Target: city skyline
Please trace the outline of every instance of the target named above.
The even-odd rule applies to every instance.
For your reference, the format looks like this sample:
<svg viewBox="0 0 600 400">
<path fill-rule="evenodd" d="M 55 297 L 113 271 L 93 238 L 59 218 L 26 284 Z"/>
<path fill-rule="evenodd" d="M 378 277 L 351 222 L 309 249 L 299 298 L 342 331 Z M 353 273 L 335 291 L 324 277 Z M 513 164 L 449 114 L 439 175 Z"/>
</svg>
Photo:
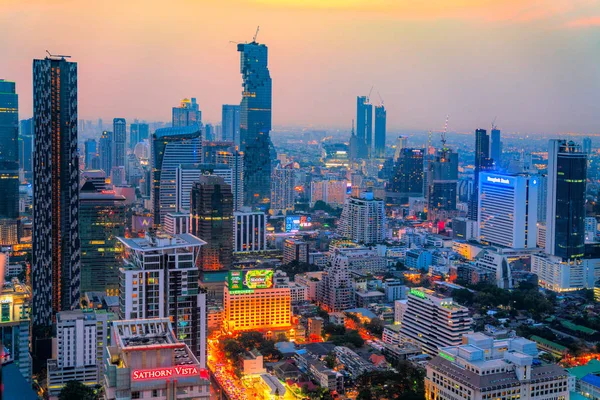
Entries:
<svg viewBox="0 0 600 400">
<path fill-rule="evenodd" d="M 219 122 L 222 104 L 236 104 L 241 92 L 235 45 L 228 41 L 251 41 L 257 25 L 261 26 L 257 41 L 270 46 L 270 68 L 274 71 L 273 122 L 276 126 L 288 125 L 348 127 L 354 114 L 353 97 L 367 94 L 373 85 L 372 102 L 378 105 L 378 90 L 387 105 L 389 130 L 437 128 L 446 113 L 452 115 L 451 130 L 469 131 L 476 127 L 486 127 L 497 114 L 499 127 L 505 132 L 514 131 L 551 134 L 571 132 L 588 133 L 595 131 L 593 95 L 600 89 L 600 81 L 594 78 L 594 65 L 600 60 L 593 48 L 598 31 L 600 7 L 597 1 L 504 2 L 498 5 L 485 1 L 437 2 L 419 5 L 387 1 L 316 2 L 232 1 L 195 4 L 181 1 L 168 8 L 155 3 L 141 8 L 135 1 L 122 4 L 111 2 L 89 6 L 66 0 L 57 3 L 39 1 L 27 6 L 10 0 L 0 22 L 17 40 L 5 40 L 0 47 L 7 60 L 0 69 L 0 76 L 18 83 L 20 119 L 31 116 L 31 79 L 26 67 L 33 57 L 40 57 L 46 51 L 71 55 L 82 67 L 80 82 L 80 114 L 83 119 L 123 117 L 130 120 L 169 120 L 169 109 L 183 97 L 196 97 L 207 121 Z M 40 44 L 40 37 L 58 20 L 51 38 Z M 199 15 L 205 26 L 197 35 L 189 28 L 197 25 Z M 154 26 L 169 21 L 165 29 L 155 30 Z M 70 33 L 77 28 L 77 41 Z M 315 26 L 308 30 L 307 19 Z"/>
</svg>

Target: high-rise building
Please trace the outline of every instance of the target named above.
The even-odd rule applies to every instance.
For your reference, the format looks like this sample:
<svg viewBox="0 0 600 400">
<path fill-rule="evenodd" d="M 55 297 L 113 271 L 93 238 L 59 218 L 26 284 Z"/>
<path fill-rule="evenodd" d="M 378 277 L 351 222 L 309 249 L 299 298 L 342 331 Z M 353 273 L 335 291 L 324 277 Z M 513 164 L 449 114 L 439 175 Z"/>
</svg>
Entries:
<svg viewBox="0 0 600 400">
<path fill-rule="evenodd" d="M 409 197 L 419 197 L 423 196 L 424 149 L 404 148 L 400 152 L 399 157 L 396 163 L 394 173 L 386 188 L 386 196 L 398 203 L 407 204 Z"/>
<path fill-rule="evenodd" d="M 546 242 L 546 253 L 559 257 L 566 261 L 584 257 L 585 245 L 585 211 L 587 167 L 587 156 L 579 145 L 567 140 L 550 140 L 548 156 L 547 193 Z"/>
<path fill-rule="evenodd" d="M 129 238 L 119 237 L 123 250 L 123 264 L 119 272 L 120 291 L 119 296 L 119 319 L 139 320 L 149 318 L 168 318 L 172 321 L 175 336 L 184 342 L 199 359 L 204 367 L 206 359 L 206 294 L 198 287 L 198 260 L 200 249 L 205 243 L 191 234 L 169 235 L 159 231 L 146 232 L 145 238 Z"/>
<path fill-rule="evenodd" d="M 374 148 L 376 158 L 384 158 L 385 154 L 386 140 L 386 117 L 387 113 L 385 108 L 383 104 L 379 106 L 375 106 L 375 116 L 374 143 L 375 147 Z"/>
<path fill-rule="evenodd" d="M 468 308 L 456 304 L 451 297 L 442 296 L 429 289 L 421 288 L 412 288 L 407 297 L 407 306 L 402 316 L 400 335 L 405 340 L 420 345 L 424 352 L 431 355 L 437 355 L 439 347 L 456 346 L 462 344 L 462 336 L 471 332 L 471 320 Z"/>
<path fill-rule="evenodd" d="M 209 123 L 208 123 L 203 126 L 204 128 L 204 133 L 203 137 L 205 141 L 212 141 L 216 140 L 215 135 L 215 130 L 213 125 Z"/>
<path fill-rule="evenodd" d="M 340 312 L 354 307 L 354 294 L 353 281 L 351 277 L 350 267 L 347 256 L 342 253 L 334 252 L 330 256 L 330 262 L 325 268 L 320 281 L 317 284 L 316 291 L 317 303 L 328 312 Z"/>
<path fill-rule="evenodd" d="M 93 166 L 93 161 L 99 157 L 98 152 L 97 143 L 95 139 L 87 139 L 84 144 L 85 158 L 85 169 L 95 169 Z"/>
<path fill-rule="evenodd" d="M 164 231 L 169 234 L 174 235 L 189 233 L 190 229 L 190 216 L 189 211 L 184 213 L 185 212 L 168 213 L 165 218 Z"/>
<path fill-rule="evenodd" d="M 473 188 L 474 190 L 469 203 L 468 214 L 468 219 L 475 221 L 477 220 L 478 212 L 477 208 L 478 204 L 478 200 L 480 173 L 484 171 L 489 171 L 493 169 L 494 165 L 493 161 L 490 156 L 490 139 L 485 129 L 477 129 L 475 133 L 476 138 L 475 151 L 475 156 L 474 183 Z"/>
<path fill-rule="evenodd" d="M 264 212 L 258 211 L 252 211 L 249 209 L 243 209 L 234 212 L 234 252 L 250 252 L 266 250 L 266 216 Z"/>
<path fill-rule="evenodd" d="M 545 224 L 547 211 L 547 175 L 543 174 L 544 175 L 538 175 L 538 222 Z M 541 247 L 545 248 L 545 244 Z"/>
<path fill-rule="evenodd" d="M 231 169 L 232 173 L 232 179 L 231 184 L 233 196 L 234 207 L 234 211 L 240 210 L 244 205 L 244 167 L 243 154 L 233 147 L 227 152 L 221 152 L 217 154 L 216 163 L 228 165 Z"/>
<path fill-rule="evenodd" d="M 33 294 L 33 324 L 50 326 L 56 312 L 73 309 L 79 305 L 80 291 L 79 187 L 79 160 L 77 146 L 77 64 L 58 57 L 46 57 L 44 60 L 33 60 L 33 104 L 35 135 L 33 215 L 34 220 L 32 270 Z"/>
<path fill-rule="evenodd" d="M 433 359 L 427 363 L 425 382 L 425 399 L 453 400 L 460 398 L 467 398 L 473 400 L 498 399 L 523 399 L 527 398 L 554 399 L 569 399 L 569 374 L 564 368 L 556 364 L 541 363 L 537 361 L 538 355 L 536 343 L 521 337 L 496 339 L 481 332 L 465 335 L 461 344 L 440 348 Z"/>
<path fill-rule="evenodd" d="M 308 263 L 309 255 L 309 243 L 299 239 L 289 238 L 284 241 L 283 252 L 283 263 L 286 264 L 296 261 L 302 263 Z"/>
<path fill-rule="evenodd" d="M 351 197 L 346 200 L 340 220 L 338 232 L 341 236 L 349 239 L 355 242 L 369 244 L 379 243 L 385 240 L 386 232 L 385 204 L 383 200 L 374 198 L 373 192 L 364 192 L 358 197 Z"/>
<path fill-rule="evenodd" d="M 28 119 L 20 121 L 20 129 L 19 138 L 20 142 L 19 157 L 19 163 L 20 167 L 25 171 L 27 180 L 31 179 L 31 174 L 33 170 L 33 136 L 34 132 L 33 121 L 33 117 Z"/>
<path fill-rule="evenodd" d="M 444 147 L 443 149 L 437 151 L 428 164 L 429 170 L 424 173 L 428 175 L 427 180 L 429 186 L 426 191 L 427 192 L 428 218 L 431 220 L 438 218 L 443 218 L 453 213 L 456 209 L 458 174 L 458 153 L 454 152 L 450 149 Z"/>
<path fill-rule="evenodd" d="M 491 131 L 490 152 L 490 156 L 496 165 L 500 165 L 502 153 L 501 131 L 497 128 L 493 127 Z"/>
<path fill-rule="evenodd" d="M 200 177 L 191 189 L 190 202 L 190 232 L 206 242 L 200 252 L 200 265 L 204 271 L 226 270 L 231 267 L 233 254 L 233 198 L 230 185 L 226 184 L 222 177 L 206 175 Z"/>
<path fill-rule="evenodd" d="M 116 319 L 116 315 L 102 310 L 87 309 L 88 310 L 62 311 L 56 314 L 56 340 L 53 344 L 54 346 L 53 353 L 57 358 L 47 360 L 47 384 L 50 396 L 54 397 L 58 396 L 64 386 L 70 381 L 78 381 L 88 386 L 102 385 L 104 352 L 107 342 L 110 337 L 109 326 L 110 322 Z"/>
<path fill-rule="evenodd" d="M 166 318 L 153 318 L 112 322 L 112 335 L 106 349 L 107 356 L 104 360 L 104 398 L 111 400 L 126 398 L 150 399 L 207 400 L 211 399 L 209 374 L 206 368 L 205 357 L 196 356 L 185 340 L 175 334 L 177 322 Z"/>
<path fill-rule="evenodd" d="M 126 120 L 123 118 L 113 118 L 113 150 L 112 155 L 113 159 L 112 166 L 117 167 L 125 166 L 126 146 Z"/>
<path fill-rule="evenodd" d="M 480 176 L 479 189 L 478 220 L 480 241 L 484 243 L 519 249 L 536 248 L 537 226 L 538 177 L 526 174 L 492 173 L 481 172 Z"/>
<path fill-rule="evenodd" d="M 17 227 L 19 215 L 19 134 L 18 103 L 18 95 L 16 94 L 15 83 L 0 79 L 0 191 L 4 199 L 0 203 L 0 219 L 3 225 L 9 225 Z M 15 238 L 10 235 L 8 236 L 0 236 L 0 244 L 16 244 Z"/>
<path fill-rule="evenodd" d="M 403 149 L 408 147 L 408 137 L 404 136 L 399 136 L 396 141 L 396 146 L 393 161 L 396 162 L 399 158 L 401 154 Z"/>
<path fill-rule="evenodd" d="M 31 382 L 32 376 L 32 358 L 30 354 L 31 340 L 31 291 L 29 287 L 23 283 L 19 282 L 18 278 L 14 278 L 9 282 L 5 282 L 4 286 L 0 288 L 0 335 L 4 349 L 2 362 L 13 361 L 27 382 Z"/>
<path fill-rule="evenodd" d="M 372 123 L 373 113 L 373 107 L 368 97 L 364 96 L 358 96 L 357 99 L 356 133 L 357 143 L 358 143 L 357 150 L 357 158 L 362 159 L 370 158 L 372 149 L 372 145 L 373 127 Z M 385 108 L 384 110 L 383 109 L 385 115 Z"/>
<path fill-rule="evenodd" d="M 271 142 L 269 133 L 271 128 L 272 83 L 268 67 L 268 46 L 253 41 L 252 43 L 238 44 L 237 50 L 241 53 L 241 72 L 243 80 L 243 90 L 240 111 L 240 150 L 244 155 L 244 205 L 252 207 L 258 206 L 269 202 L 271 189 Z"/>
<path fill-rule="evenodd" d="M 582 149 L 583 147 L 583 152 L 587 154 L 588 156 L 591 154 L 592 150 L 592 141 L 590 137 L 585 137 L 583 140 L 583 144 Z"/>
<path fill-rule="evenodd" d="M 202 151 L 200 126 L 196 125 L 185 126 L 185 127 L 157 129 L 153 134 L 152 155 L 152 171 L 153 175 L 151 196 L 154 216 L 154 223 L 158 225 L 163 224 L 166 213 L 176 212 L 176 174 L 178 166 L 182 164 L 195 164 L 201 162 Z"/>
<path fill-rule="evenodd" d="M 187 212 L 189 215 L 190 207 L 190 200 L 191 190 L 194 184 L 204 175 L 212 175 L 222 177 L 225 183 L 231 187 L 234 180 L 233 173 L 229 165 L 225 164 L 203 163 L 197 164 L 181 164 L 177 167 L 176 174 L 176 208 L 177 212 L 183 213 Z"/>
<path fill-rule="evenodd" d="M 82 187 L 80 193 L 80 203 L 79 207 L 81 248 L 81 293 L 93 291 L 106 293 L 114 296 L 118 295 L 118 254 L 115 250 L 118 236 L 124 236 L 126 223 L 125 197 L 96 187 L 92 182 L 88 181 Z"/>
<path fill-rule="evenodd" d="M 239 147 L 241 145 L 240 140 L 240 105 L 226 105 L 226 104 L 222 106 L 222 135 L 221 140 L 233 142 L 235 146 Z"/>
<path fill-rule="evenodd" d="M 172 127 L 184 127 L 194 125 L 202 126 L 201 112 L 195 98 L 188 99 L 186 98 L 181 101 L 181 102 L 179 107 L 173 107 L 172 112 Z"/>
<path fill-rule="evenodd" d="M 271 212 L 275 215 L 281 211 L 285 214 L 288 211 L 293 210 L 295 202 L 295 171 L 292 163 L 285 166 L 277 165 L 273 172 L 271 183 Z"/>
<path fill-rule="evenodd" d="M 99 148 L 100 168 L 104 171 L 107 176 L 111 173 L 113 165 L 113 132 L 103 131 L 99 140 Z"/>
<path fill-rule="evenodd" d="M 311 198 L 310 202 L 312 207 L 318 201 L 322 201 L 330 205 L 337 206 L 342 206 L 345 202 L 347 190 L 348 188 L 346 179 L 342 180 L 335 180 L 311 181 Z"/>
<path fill-rule="evenodd" d="M 140 123 L 136 121 L 130 125 L 130 132 L 129 149 L 134 150 L 137 144 L 149 138 L 149 125 L 144 123 Z"/>
</svg>

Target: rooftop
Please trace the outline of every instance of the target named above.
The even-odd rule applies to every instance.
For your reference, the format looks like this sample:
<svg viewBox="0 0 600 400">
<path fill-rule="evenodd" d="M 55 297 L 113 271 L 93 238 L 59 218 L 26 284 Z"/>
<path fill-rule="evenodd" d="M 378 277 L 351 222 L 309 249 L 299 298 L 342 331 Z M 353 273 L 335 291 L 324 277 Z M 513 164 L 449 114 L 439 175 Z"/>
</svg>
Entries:
<svg viewBox="0 0 600 400">
<path fill-rule="evenodd" d="M 137 251 L 148 251 L 174 249 L 206 245 L 206 242 L 191 234 L 183 234 L 173 235 L 162 232 L 151 234 L 147 232 L 145 238 L 132 238 L 118 237 L 116 238 L 128 248 Z"/>
</svg>

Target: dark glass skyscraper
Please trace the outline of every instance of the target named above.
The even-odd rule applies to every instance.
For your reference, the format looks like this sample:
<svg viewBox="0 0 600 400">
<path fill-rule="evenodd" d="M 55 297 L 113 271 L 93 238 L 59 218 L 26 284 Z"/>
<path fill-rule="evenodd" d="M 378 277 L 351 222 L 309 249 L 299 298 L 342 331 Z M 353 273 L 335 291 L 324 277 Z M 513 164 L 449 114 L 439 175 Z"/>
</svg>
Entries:
<svg viewBox="0 0 600 400">
<path fill-rule="evenodd" d="M 501 131 L 496 128 L 492 128 L 491 133 L 490 156 L 497 166 L 501 163 L 502 148 L 501 135 Z"/>
<path fill-rule="evenodd" d="M 16 93 L 15 83 L 0 79 L 0 193 L 2 193 L 2 199 L 0 202 L 0 220 L 11 220 L 15 227 L 19 216 L 19 156 L 18 158 L 19 148 L 18 136 L 19 131 L 18 108 L 18 96 Z M 0 242 L 7 244 L 6 238 L 0 236 Z"/>
<path fill-rule="evenodd" d="M 192 188 L 190 198 L 190 233 L 207 242 L 201 249 L 201 268 L 205 271 L 223 270 L 231 268 L 233 253 L 233 197 L 230 185 L 226 184 L 222 177 L 211 175 L 204 175 Z"/>
<path fill-rule="evenodd" d="M 392 202 L 402 204 L 408 203 L 408 197 L 423 196 L 424 149 L 405 148 L 400 151 L 399 157 L 396 163 L 394 173 L 392 179 L 390 180 L 386 189 L 386 195 Z"/>
<path fill-rule="evenodd" d="M 373 109 L 372 104 L 369 103 L 369 98 L 365 96 L 358 96 L 357 99 L 356 133 L 358 146 L 357 151 L 357 157 L 364 159 L 369 158 L 371 154 L 372 138 L 373 131 L 372 127 Z"/>
<path fill-rule="evenodd" d="M 428 207 L 428 219 L 445 218 L 450 213 L 456 210 L 458 174 L 458 154 L 447 148 L 444 148 L 437 151 L 430 161 L 427 181 L 429 185 L 427 192 L 429 198 L 427 199 Z"/>
<path fill-rule="evenodd" d="M 567 140 L 550 140 L 548 155 L 547 195 L 546 236 L 546 253 L 560 257 L 565 261 L 583 257 L 585 249 L 585 206 L 586 190 L 587 156 L 579 145 Z"/>
<path fill-rule="evenodd" d="M 272 83 L 268 67 L 268 49 L 266 45 L 253 42 L 238 45 L 237 49 L 240 53 L 241 63 L 241 72 L 243 80 L 243 89 L 240 110 L 240 126 L 241 150 L 244 154 L 244 175 L 245 199 L 244 204 L 251 207 L 258 206 L 269 202 L 270 198 L 271 175 L 272 169 L 270 151 L 270 140 L 272 96 Z"/>
<path fill-rule="evenodd" d="M 386 136 L 386 111 L 385 106 L 381 105 L 375 107 L 375 149 L 374 156 L 377 158 L 384 158 L 385 154 Z"/>
<path fill-rule="evenodd" d="M 113 153 L 112 155 L 113 159 L 112 166 L 115 167 L 125 166 L 126 146 L 126 120 L 123 118 L 113 118 Z M 104 171 L 108 174 L 110 174 L 110 171 Z"/>
<path fill-rule="evenodd" d="M 233 142 L 236 146 L 240 146 L 240 105 L 228 105 L 224 104 L 222 107 L 222 141 L 228 141 Z"/>
<path fill-rule="evenodd" d="M 34 220 L 32 270 L 33 292 L 33 325 L 49 326 L 57 312 L 78 307 L 80 295 L 80 249 L 79 226 L 79 165 L 77 145 L 78 128 L 77 109 L 77 64 L 58 57 L 48 57 L 42 60 L 33 60 L 33 103 L 35 134 L 33 213 Z"/>
<path fill-rule="evenodd" d="M 30 181 L 33 170 L 33 117 L 25 120 L 20 120 L 20 128 L 19 139 L 20 143 L 19 154 L 19 166 L 24 170 L 26 179 Z"/>
<path fill-rule="evenodd" d="M 149 138 L 149 128 L 148 124 L 135 122 L 131 124 L 130 129 L 130 134 L 129 147 L 132 151 L 138 143 Z"/>
<path fill-rule="evenodd" d="M 113 132 L 103 131 L 99 141 L 99 148 L 100 168 L 105 172 L 106 176 L 109 176 L 111 172 L 113 164 Z"/>
<path fill-rule="evenodd" d="M 479 174 L 483 171 L 488 171 L 493 169 L 494 163 L 490 156 L 490 139 L 485 129 L 477 129 L 475 133 L 476 138 L 475 151 L 475 160 L 473 193 L 469 202 L 468 213 L 468 217 L 470 220 L 477 221 L 478 211 Z"/>
<path fill-rule="evenodd" d="M 98 144 L 95 139 L 89 139 L 84 142 L 85 158 L 85 165 L 86 169 L 93 169 L 93 164 L 95 159 L 99 158 L 98 153 Z"/>
</svg>

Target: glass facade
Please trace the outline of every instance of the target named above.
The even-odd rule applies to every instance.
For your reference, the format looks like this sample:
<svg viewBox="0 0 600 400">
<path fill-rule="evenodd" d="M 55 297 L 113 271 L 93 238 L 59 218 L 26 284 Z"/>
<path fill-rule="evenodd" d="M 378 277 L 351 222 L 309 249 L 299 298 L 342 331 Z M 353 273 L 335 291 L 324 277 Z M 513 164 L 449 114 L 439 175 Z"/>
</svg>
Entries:
<svg viewBox="0 0 600 400">
<path fill-rule="evenodd" d="M 123 118 L 113 118 L 113 151 L 112 155 L 113 159 L 113 167 L 125 166 L 126 146 L 126 120 Z M 109 175 L 110 171 L 104 171 Z"/>
<path fill-rule="evenodd" d="M 397 197 L 399 203 L 408 203 L 408 197 L 421 196 L 423 192 L 423 177 L 424 149 L 403 148 L 400 153 L 395 168 L 394 174 L 387 187 L 388 197 Z"/>
<path fill-rule="evenodd" d="M 18 133 L 19 131 L 18 108 L 18 96 L 16 93 L 15 83 L 2 80 L 0 80 L 0 191 L 3 195 L 0 205 L 0 219 L 17 219 L 19 215 L 18 211 L 19 191 L 19 159 L 18 155 L 19 151 Z"/>
<path fill-rule="evenodd" d="M 382 105 L 375 107 L 375 152 L 374 156 L 377 158 L 384 158 L 385 154 L 386 134 L 386 119 L 387 113 L 385 107 Z"/>
<path fill-rule="evenodd" d="M 271 109 L 272 105 L 272 83 L 268 67 L 268 48 L 263 44 L 253 43 L 238 44 L 237 50 L 240 52 L 243 87 L 242 99 L 240 107 L 240 128 L 241 150 L 244 154 L 244 176 L 245 198 L 244 205 L 252 207 L 268 203 L 270 199 L 271 177 L 272 169 L 270 151 Z"/>
<path fill-rule="evenodd" d="M 365 96 L 358 96 L 357 99 L 356 133 L 357 141 L 357 158 L 369 158 L 371 153 L 372 139 L 373 130 L 372 127 L 373 106 L 369 103 L 369 98 Z"/>
</svg>

